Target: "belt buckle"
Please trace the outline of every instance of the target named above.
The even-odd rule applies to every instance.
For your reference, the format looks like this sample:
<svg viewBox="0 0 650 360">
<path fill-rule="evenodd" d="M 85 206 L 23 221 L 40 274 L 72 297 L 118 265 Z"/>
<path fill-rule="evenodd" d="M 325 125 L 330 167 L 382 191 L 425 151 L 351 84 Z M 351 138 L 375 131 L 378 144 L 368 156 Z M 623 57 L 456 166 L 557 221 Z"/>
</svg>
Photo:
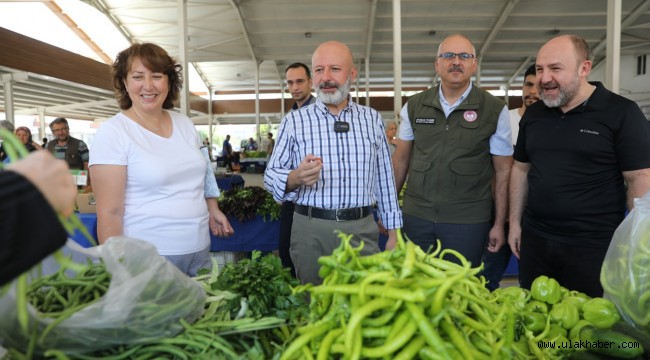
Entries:
<svg viewBox="0 0 650 360">
<path fill-rule="evenodd" d="M 351 208 L 349 209 L 336 209 L 335 214 L 335 218 L 337 222 L 343 222 L 351 220 L 357 220 L 361 218 L 362 213 L 360 208 Z M 351 213 L 351 215 L 355 216 L 352 219 L 350 215 L 347 219 L 339 219 L 339 212 L 341 212 L 345 214 Z"/>
</svg>

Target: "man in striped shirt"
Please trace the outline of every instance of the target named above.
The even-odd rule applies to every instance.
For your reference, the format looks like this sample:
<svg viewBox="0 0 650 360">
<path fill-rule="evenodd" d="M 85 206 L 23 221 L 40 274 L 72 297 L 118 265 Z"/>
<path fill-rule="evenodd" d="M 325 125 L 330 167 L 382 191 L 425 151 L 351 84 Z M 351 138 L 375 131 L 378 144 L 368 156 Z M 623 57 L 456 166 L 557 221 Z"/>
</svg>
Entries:
<svg viewBox="0 0 650 360">
<path fill-rule="evenodd" d="M 379 217 L 389 233 L 387 248 L 395 247 L 396 229 L 402 226 L 402 215 L 398 205 L 388 146 L 385 137 L 383 121 L 379 113 L 373 109 L 353 103 L 349 96 L 349 89 L 357 74 L 350 49 L 344 44 L 332 41 L 321 44 L 314 53 L 312 59 L 313 83 L 318 99 L 314 105 L 301 108 L 286 115 L 280 127 L 275 148 L 266 169 L 264 179 L 265 186 L 277 201 L 291 200 L 296 203 L 292 229 L 290 254 L 296 268 L 296 275 L 302 283 L 320 284 L 318 257 L 330 254 L 340 243 L 335 230 L 354 235 L 352 245 L 364 242 L 362 254 L 378 253 L 378 227 L 372 215 L 372 206 L 377 203 Z"/>
</svg>

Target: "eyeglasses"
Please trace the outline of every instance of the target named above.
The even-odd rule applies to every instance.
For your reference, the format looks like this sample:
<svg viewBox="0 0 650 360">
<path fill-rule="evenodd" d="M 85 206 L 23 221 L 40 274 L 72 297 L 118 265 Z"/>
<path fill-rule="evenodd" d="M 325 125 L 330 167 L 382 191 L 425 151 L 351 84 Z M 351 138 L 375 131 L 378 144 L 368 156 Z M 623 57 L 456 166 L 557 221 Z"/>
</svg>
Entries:
<svg viewBox="0 0 650 360">
<path fill-rule="evenodd" d="M 445 52 L 447 53 L 443 53 L 436 57 L 439 59 L 443 59 L 447 61 L 451 61 L 456 57 L 457 57 L 462 61 L 468 61 L 475 58 L 475 55 L 467 53 L 459 53 Z"/>
<path fill-rule="evenodd" d="M 64 131 L 70 130 L 69 129 L 69 127 L 62 127 L 64 128 L 54 129 L 51 131 L 54 133 Z"/>
</svg>

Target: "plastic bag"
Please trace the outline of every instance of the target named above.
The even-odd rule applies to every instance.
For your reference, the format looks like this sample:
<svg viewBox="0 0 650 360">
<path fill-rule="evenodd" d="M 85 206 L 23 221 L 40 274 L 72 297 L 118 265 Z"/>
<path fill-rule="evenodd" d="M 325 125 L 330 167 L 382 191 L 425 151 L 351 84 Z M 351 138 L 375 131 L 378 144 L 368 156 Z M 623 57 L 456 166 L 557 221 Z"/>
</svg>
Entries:
<svg viewBox="0 0 650 360">
<path fill-rule="evenodd" d="M 154 246 L 148 242 L 124 237 L 112 237 L 104 245 L 85 249 L 70 240 L 64 247 L 64 253 L 71 256 L 75 262 L 85 263 L 84 258 L 89 257 L 95 261 L 102 260 L 111 276 L 110 285 L 107 292 L 97 301 L 83 308 L 56 326 L 43 338 L 43 330 L 54 320 L 38 316 L 35 308 L 28 305 L 30 333 L 37 333 L 36 352 L 41 353 L 48 349 L 57 349 L 72 353 L 83 353 L 111 347 L 122 344 L 135 344 L 176 335 L 183 330 L 180 318 L 192 324 L 203 312 L 206 294 L 200 284 L 184 274 L 158 254 Z M 0 339 L 4 339 L 4 346 L 25 350 L 30 339 L 22 332 L 17 318 L 15 285 L 0 299 Z M 39 274 L 47 274 L 58 270 L 58 264 L 50 257 L 43 261 Z"/>
<path fill-rule="evenodd" d="M 615 303 L 626 322 L 645 332 L 650 334 L 650 192 L 643 197 L 635 200 L 635 207 L 619 226 L 615 232 L 605 258 L 601 271 L 601 284 L 605 292 L 605 296 Z"/>
</svg>

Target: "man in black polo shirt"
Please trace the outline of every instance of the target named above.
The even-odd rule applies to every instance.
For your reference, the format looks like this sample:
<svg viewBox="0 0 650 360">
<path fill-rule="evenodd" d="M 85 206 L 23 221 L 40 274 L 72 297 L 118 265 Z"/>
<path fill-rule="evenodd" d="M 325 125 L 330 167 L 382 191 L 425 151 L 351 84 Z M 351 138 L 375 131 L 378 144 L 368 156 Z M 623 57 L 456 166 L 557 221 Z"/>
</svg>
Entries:
<svg viewBox="0 0 650 360">
<path fill-rule="evenodd" d="M 520 284 L 527 289 L 538 275 L 545 275 L 555 278 L 566 288 L 581 291 L 591 296 L 603 296 L 603 291 L 599 279 L 603 261 L 615 230 L 623 219 L 626 210 L 633 207 L 633 199 L 643 196 L 650 188 L 650 132 L 645 118 L 637 104 L 607 90 L 600 82 L 589 83 L 587 79 L 592 65 L 587 44 L 580 36 L 564 35 L 551 39 L 539 50 L 536 61 L 537 84 L 541 100 L 527 108 L 521 121 L 510 182 L 510 224 L 509 243 L 514 254 L 520 258 Z"/>
</svg>

